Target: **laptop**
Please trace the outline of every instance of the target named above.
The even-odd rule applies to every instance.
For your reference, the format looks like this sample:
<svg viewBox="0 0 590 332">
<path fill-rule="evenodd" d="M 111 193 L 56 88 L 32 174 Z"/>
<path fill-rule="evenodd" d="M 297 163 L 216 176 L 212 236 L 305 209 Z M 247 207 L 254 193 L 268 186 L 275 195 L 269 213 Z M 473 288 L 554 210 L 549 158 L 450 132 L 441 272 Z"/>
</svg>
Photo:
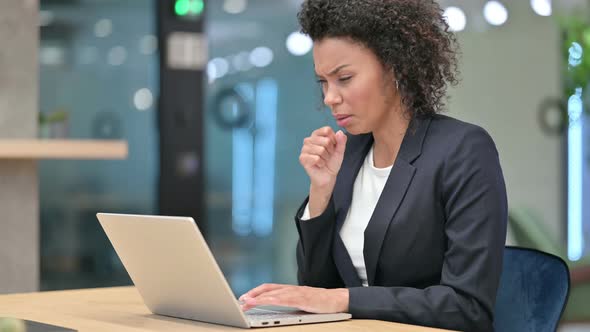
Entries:
<svg viewBox="0 0 590 332">
<path fill-rule="evenodd" d="M 100 223 L 149 310 L 155 314 L 199 321 L 245 328 L 314 323 L 345 320 L 352 317 L 347 313 L 323 314 L 313 314 L 291 308 L 273 307 L 259 307 L 243 312 L 196 224 L 191 217 L 177 217 L 97 213 Z"/>
</svg>

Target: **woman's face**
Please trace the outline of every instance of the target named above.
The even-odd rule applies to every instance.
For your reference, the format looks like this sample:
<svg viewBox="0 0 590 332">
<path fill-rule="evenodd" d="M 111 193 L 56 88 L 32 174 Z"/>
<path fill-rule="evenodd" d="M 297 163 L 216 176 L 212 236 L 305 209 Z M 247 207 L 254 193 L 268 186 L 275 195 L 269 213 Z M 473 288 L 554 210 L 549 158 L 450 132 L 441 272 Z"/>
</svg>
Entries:
<svg viewBox="0 0 590 332">
<path fill-rule="evenodd" d="M 394 114 L 393 106 L 399 103 L 393 72 L 386 72 L 383 65 L 372 51 L 356 42 L 343 38 L 325 38 L 314 43 L 313 54 L 316 74 L 321 85 L 324 97 L 324 103 L 329 106 L 339 126 L 344 128 L 351 134 L 360 134 L 372 132 L 389 123 L 391 118 Z"/>
</svg>

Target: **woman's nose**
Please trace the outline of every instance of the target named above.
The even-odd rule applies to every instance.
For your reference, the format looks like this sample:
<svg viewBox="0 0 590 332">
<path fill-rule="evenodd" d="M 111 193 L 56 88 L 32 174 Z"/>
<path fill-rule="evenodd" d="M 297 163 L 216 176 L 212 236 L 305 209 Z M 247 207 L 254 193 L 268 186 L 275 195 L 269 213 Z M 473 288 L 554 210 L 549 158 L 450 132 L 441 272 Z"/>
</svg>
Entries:
<svg viewBox="0 0 590 332">
<path fill-rule="evenodd" d="M 342 102 L 342 98 L 339 92 L 335 89 L 328 89 L 325 91 L 324 100 L 324 104 L 327 106 L 331 107 L 338 104 Z"/>
</svg>

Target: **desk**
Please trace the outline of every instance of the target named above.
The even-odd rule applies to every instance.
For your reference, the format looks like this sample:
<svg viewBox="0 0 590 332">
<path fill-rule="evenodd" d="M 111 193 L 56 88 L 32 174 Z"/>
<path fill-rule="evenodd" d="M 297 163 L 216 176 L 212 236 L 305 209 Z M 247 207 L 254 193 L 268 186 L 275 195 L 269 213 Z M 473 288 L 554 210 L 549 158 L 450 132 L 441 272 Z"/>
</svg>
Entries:
<svg viewBox="0 0 590 332">
<path fill-rule="evenodd" d="M 134 287 L 117 287 L 113 288 L 104 288 L 4 295 L 0 295 L 0 317 L 13 317 L 46 323 L 84 331 L 132 331 L 136 332 L 145 331 L 248 331 L 243 329 L 172 318 L 151 314 L 142 301 L 141 297 Z M 275 331 L 283 332 L 302 331 L 350 331 L 429 332 L 442 330 L 374 320 L 351 320 L 342 322 L 302 325 L 255 329 L 254 331 L 266 332 Z"/>
</svg>

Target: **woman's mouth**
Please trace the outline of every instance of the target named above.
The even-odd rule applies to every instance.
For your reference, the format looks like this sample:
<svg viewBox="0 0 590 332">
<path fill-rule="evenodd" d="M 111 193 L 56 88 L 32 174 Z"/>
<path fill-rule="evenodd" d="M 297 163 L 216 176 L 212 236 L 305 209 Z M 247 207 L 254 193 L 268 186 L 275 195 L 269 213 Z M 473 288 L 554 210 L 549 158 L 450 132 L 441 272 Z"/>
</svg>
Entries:
<svg viewBox="0 0 590 332">
<path fill-rule="evenodd" d="M 352 117 L 351 115 L 336 115 L 335 118 L 339 127 L 345 127 L 350 121 Z"/>
</svg>

